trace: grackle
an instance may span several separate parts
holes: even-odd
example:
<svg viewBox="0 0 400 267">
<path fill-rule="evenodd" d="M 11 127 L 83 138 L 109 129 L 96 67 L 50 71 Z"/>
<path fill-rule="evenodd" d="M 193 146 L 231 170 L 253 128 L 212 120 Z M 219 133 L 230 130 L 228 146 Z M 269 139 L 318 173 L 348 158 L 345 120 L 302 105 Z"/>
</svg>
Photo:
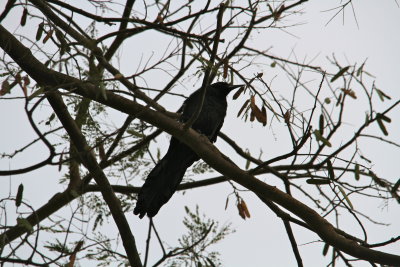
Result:
<svg viewBox="0 0 400 267">
<path fill-rule="evenodd" d="M 170 199 L 182 180 L 186 170 L 196 161 L 200 159 L 198 155 L 188 146 L 172 136 L 168 150 L 165 156 L 160 160 L 149 174 L 138 195 L 137 203 L 133 213 L 141 218 L 146 214 L 150 217 L 155 216 L 163 205 Z M 211 142 L 215 142 L 218 134 L 223 124 L 227 108 L 227 95 L 234 89 L 243 85 L 230 85 L 224 82 L 217 82 L 207 87 L 206 92 L 201 110 L 197 118 L 192 125 L 193 129 L 206 136 Z M 182 113 L 180 119 L 181 122 L 185 123 L 193 116 L 201 102 L 202 94 L 201 88 L 190 95 L 184 102 L 182 106 L 178 111 Z"/>
</svg>

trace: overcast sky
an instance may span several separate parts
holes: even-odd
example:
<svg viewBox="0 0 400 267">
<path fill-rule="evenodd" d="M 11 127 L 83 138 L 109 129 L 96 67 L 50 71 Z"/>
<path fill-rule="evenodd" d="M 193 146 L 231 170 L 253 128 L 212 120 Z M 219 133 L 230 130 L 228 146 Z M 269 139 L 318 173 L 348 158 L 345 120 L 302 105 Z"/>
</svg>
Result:
<svg viewBox="0 0 400 267">
<path fill-rule="evenodd" d="M 321 12 L 334 7 L 340 1 L 317 1 L 313 0 L 302 6 L 303 15 L 288 19 L 290 22 L 303 24 L 286 30 L 291 34 L 276 29 L 260 36 L 252 41 L 272 47 L 271 51 L 276 55 L 286 56 L 293 51 L 297 57 L 307 62 L 314 58 L 313 65 L 328 65 L 327 57 L 334 53 L 338 59 L 349 64 L 362 63 L 367 59 L 367 70 L 376 77 L 376 85 L 392 97 L 393 102 L 400 98 L 400 51 L 400 9 L 394 0 L 379 1 L 367 0 L 353 0 L 358 26 L 350 8 L 346 9 L 343 24 L 342 15 L 338 16 L 326 25 L 335 12 Z M 187 205 L 193 209 L 198 202 L 202 212 L 207 212 L 208 217 L 217 219 L 224 223 L 231 223 L 237 231 L 219 244 L 218 248 L 222 255 L 223 266 L 295 266 L 295 261 L 282 222 L 250 193 L 243 195 L 249 204 L 252 215 L 251 219 L 244 221 L 237 215 L 237 211 L 233 204 L 225 211 L 225 197 L 232 191 L 228 185 L 224 184 L 190 191 L 184 195 L 176 194 L 155 219 L 164 238 L 170 241 L 171 245 L 176 243 L 176 238 L 182 234 L 181 219 L 184 212 L 183 206 Z M 14 194 L 20 182 L 25 184 L 25 197 L 36 208 L 44 204 L 55 191 L 64 189 L 58 183 L 59 175 L 56 168 L 44 168 L 28 174 L 10 177 L 0 177 L 0 199 L 7 197 L 10 191 Z M 27 122 L 21 101 L 17 106 L 13 101 L 0 100 L 0 122 L 3 127 L 0 133 L 1 146 L 0 152 L 10 152 L 31 140 L 32 132 Z M 399 235 L 400 223 L 400 209 L 395 202 L 389 203 L 389 209 L 381 203 L 364 203 L 355 199 L 354 204 L 362 210 L 376 214 L 383 221 L 392 221 L 392 225 L 387 228 L 366 224 L 376 230 L 370 234 L 370 242 L 384 241 L 387 237 Z M 374 170 L 394 182 L 398 179 L 399 150 L 392 147 L 365 143 L 365 153 L 372 154 L 376 164 Z M 240 104 L 231 102 L 223 132 L 235 132 L 234 139 L 256 153 L 261 136 L 252 136 L 258 125 L 243 124 L 234 116 Z M 294 226 L 295 234 L 298 239 L 305 266 L 321 266 L 328 261 L 322 257 L 322 243 L 305 243 L 319 240 L 317 236 Z M 47 156 L 44 151 L 38 148 L 15 160 L 0 159 L 0 169 L 15 168 L 35 159 L 39 160 Z M 141 251 L 143 251 L 147 230 L 147 219 L 142 220 L 127 214 Z M 400 133 L 399 125 L 400 109 L 396 108 L 390 115 L 393 120 L 392 124 L 388 126 L 390 140 L 399 141 Z M 279 143 L 274 144 L 272 133 L 266 127 L 265 134 L 271 141 L 269 145 L 272 153 L 279 153 Z M 10 31 L 14 31 L 20 17 L 14 16 L 3 21 Z M 224 152 L 231 151 L 221 140 L 215 144 Z M 396 245 L 385 251 L 399 254 L 400 245 Z M 360 231 L 346 224 L 343 229 L 351 233 Z M 175 110 L 181 103 L 170 103 L 171 110 Z M 168 143 L 168 136 L 160 137 L 160 142 Z M 154 251 L 151 259 L 156 260 L 158 256 Z M 355 266 L 370 266 L 367 264 L 355 263 Z M 46 193 L 39 189 L 46 185 Z M 2 0 L 0 11 L 5 7 Z M 36 31 L 36 23 L 31 31 Z M 122 64 L 130 64 L 122 60 Z M 121 69 L 129 66 L 121 65 Z M 68 207 L 62 210 L 68 212 Z M 375 131 L 379 133 L 378 126 Z"/>
</svg>

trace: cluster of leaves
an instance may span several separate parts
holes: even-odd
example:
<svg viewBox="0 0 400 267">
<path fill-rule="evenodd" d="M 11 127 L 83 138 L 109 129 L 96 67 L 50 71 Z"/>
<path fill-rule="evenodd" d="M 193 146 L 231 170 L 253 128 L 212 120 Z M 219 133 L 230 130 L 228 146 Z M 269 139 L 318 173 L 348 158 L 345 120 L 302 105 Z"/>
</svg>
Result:
<svg viewBox="0 0 400 267">
<path fill-rule="evenodd" d="M 197 205 L 194 212 L 185 206 L 186 216 L 183 221 L 188 233 L 178 239 L 179 245 L 171 250 L 178 255 L 168 261 L 168 266 L 208 266 L 212 267 L 217 266 L 221 266 L 221 263 L 219 259 L 219 253 L 215 251 L 208 251 L 209 247 L 220 241 L 228 235 L 234 232 L 230 224 L 219 227 L 217 221 L 207 218 L 204 214 L 200 216 L 199 208 Z"/>
</svg>

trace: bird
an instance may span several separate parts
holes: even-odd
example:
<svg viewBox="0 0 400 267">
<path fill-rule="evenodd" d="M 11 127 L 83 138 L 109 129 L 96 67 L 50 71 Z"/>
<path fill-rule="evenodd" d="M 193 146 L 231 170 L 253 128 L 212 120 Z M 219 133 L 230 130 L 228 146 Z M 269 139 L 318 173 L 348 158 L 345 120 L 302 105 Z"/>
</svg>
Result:
<svg viewBox="0 0 400 267">
<path fill-rule="evenodd" d="M 176 138 L 172 136 L 168 149 L 165 155 L 155 166 L 149 174 L 138 194 L 137 202 L 133 213 L 141 219 L 147 214 L 148 217 L 153 217 L 158 213 L 160 209 L 172 196 L 181 182 L 186 171 L 192 164 L 200 158 L 191 148 Z M 231 85 L 225 82 L 217 82 L 207 87 L 202 107 L 200 112 L 191 127 L 214 143 L 223 124 L 227 109 L 227 97 L 230 92 L 235 89 L 244 85 Z M 201 88 L 191 94 L 184 102 L 178 111 L 181 115 L 179 121 L 184 124 L 197 112 L 198 106 L 201 104 L 202 92 Z"/>
</svg>

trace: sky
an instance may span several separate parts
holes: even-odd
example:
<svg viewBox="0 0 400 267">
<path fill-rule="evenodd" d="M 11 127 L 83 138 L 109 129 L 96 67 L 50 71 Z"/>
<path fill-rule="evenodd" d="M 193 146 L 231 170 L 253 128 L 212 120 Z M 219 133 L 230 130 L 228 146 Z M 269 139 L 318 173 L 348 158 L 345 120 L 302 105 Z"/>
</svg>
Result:
<svg viewBox="0 0 400 267">
<path fill-rule="evenodd" d="M 336 6 L 340 1 L 313 1 L 304 4 L 302 16 L 287 18 L 287 21 L 302 24 L 284 31 L 277 29 L 261 34 L 252 40 L 256 45 L 270 47 L 274 55 L 287 55 L 292 52 L 298 59 L 318 65 L 328 65 L 327 57 L 334 54 L 339 60 L 350 63 L 367 61 L 367 70 L 376 77 L 376 85 L 392 97 L 393 102 L 400 98 L 399 82 L 400 78 L 400 37 L 398 30 L 400 23 L 400 9 L 394 0 L 380 1 L 364 0 L 353 1 L 356 21 L 350 8 L 345 9 L 344 22 L 341 15 L 328 22 L 336 11 L 326 11 Z M 250 192 L 242 194 L 248 204 L 252 215 L 251 219 L 244 221 L 238 216 L 234 201 L 224 210 L 226 196 L 232 191 L 226 183 L 215 186 L 192 190 L 184 194 L 175 194 L 155 219 L 159 230 L 171 245 L 176 244 L 176 239 L 184 232 L 181 220 L 185 205 L 193 209 L 199 204 L 201 212 L 207 213 L 208 217 L 219 220 L 221 224 L 231 223 L 236 232 L 228 237 L 215 247 L 221 254 L 223 266 L 295 266 L 295 260 L 287 237 L 282 222 L 271 212 Z M 38 207 L 47 201 L 54 192 L 63 190 L 63 186 L 58 185 L 59 174 L 56 167 L 40 169 L 29 174 L 10 177 L 1 177 L 0 199 L 14 193 L 21 182 L 25 185 L 25 198 L 30 200 L 33 207 Z M 264 146 L 266 155 L 280 154 L 282 148 L 279 126 L 272 131 L 269 127 L 260 130 L 260 126 L 242 123 L 235 115 L 241 104 L 230 100 L 227 118 L 222 132 L 235 133 L 234 139 L 257 156 L 261 140 L 265 140 Z M 30 141 L 32 132 L 26 120 L 22 102 L 16 105 L 14 101 L 1 100 L 0 105 L 0 121 L 3 129 L 0 133 L 0 140 L 4 140 L 0 152 L 8 152 Z M 388 203 L 364 202 L 360 199 L 353 199 L 353 204 L 362 210 L 376 215 L 382 221 L 389 221 L 394 223 L 386 228 L 367 224 L 373 230 L 369 237 L 371 242 L 383 241 L 389 236 L 397 236 L 400 228 L 400 209 L 395 202 Z M 374 169 L 381 175 L 396 182 L 399 177 L 397 169 L 399 154 L 398 148 L 366 142 L 362 145 L 364 153 L 372 155 L 375 164 Z M 293 225 L 305 266 L 321 266 L 328 263 L 328 259 L 322 257 L 322 244 L 316 235 Z M 36 147 L 17 160 L 0 159 L 0 165 L 2 169 L 14 168 L 48 156 L 41 148 Z M 147 231 L 147 219 L 140 220 L 130 214 L 126 214 L 137 240 L 139 250 L 143 250 Z M 398 141 L 400 136 L 399 122 L 400 111 L 397 107 L 389 116 L 394 120 L 388 127 L 389 139 Z M 128 54 L 121 61 L 121 69 L 129 69 L 131 59 L 136 57 L 129 55 L 129 47 L 125 46 L 121 49 Z M 10 31 L 15 30 L 19 16 L 14 16 L 3 21 Z M 355 102 L 353 115 L 351 111 L 347 121 L 349 129 L 359 116 Z M 218 139 L 216 146 L 223 152 L 229 155 L 233 151 L 222 141 Z M 350 222 L 343 224 L 343 229 L 351 233 L 360 233 L 359 229 Z M 158 139 L 162 149 L 166 148 L 169 138 L 166 134 Z M 180 103 L 170 103 L 167 97 L 162 103 L 175 111 Z M 398 244 L 384 250 L 393 253 L 400 251 Z M 153 244 L 155 250 L 149 259 L 157 261 L 157 246 Z M 278 82 L 275 90 L 285 90 L 285 83 Z M 49 193 L 40 193 L 43 186 L 50 188 Z M 265 176 L 267 182 L 276 183 L 273 177 Z M 274 70 L 266 69 L 262 70 L 267 77 Z M 68 205 L 61 211 L 67 213 L 73 209 Z M 189 85 L 184 94 L 189 96 L 191 88 Z M 370 266 L 359 262 L 353 266 Z M 375 127 L 372 132 L 379 133 L 379 128 Z M 115 231 L 115 227 L 111 225 L 108 231 Z M 118 125 L 119 118 L 115 118 L 114 124 Z M 0 10 L 4 9 L 4 4 L 0 3 Z M 238 159 L 241 167 L 245 162 Z"/>
</svg>

